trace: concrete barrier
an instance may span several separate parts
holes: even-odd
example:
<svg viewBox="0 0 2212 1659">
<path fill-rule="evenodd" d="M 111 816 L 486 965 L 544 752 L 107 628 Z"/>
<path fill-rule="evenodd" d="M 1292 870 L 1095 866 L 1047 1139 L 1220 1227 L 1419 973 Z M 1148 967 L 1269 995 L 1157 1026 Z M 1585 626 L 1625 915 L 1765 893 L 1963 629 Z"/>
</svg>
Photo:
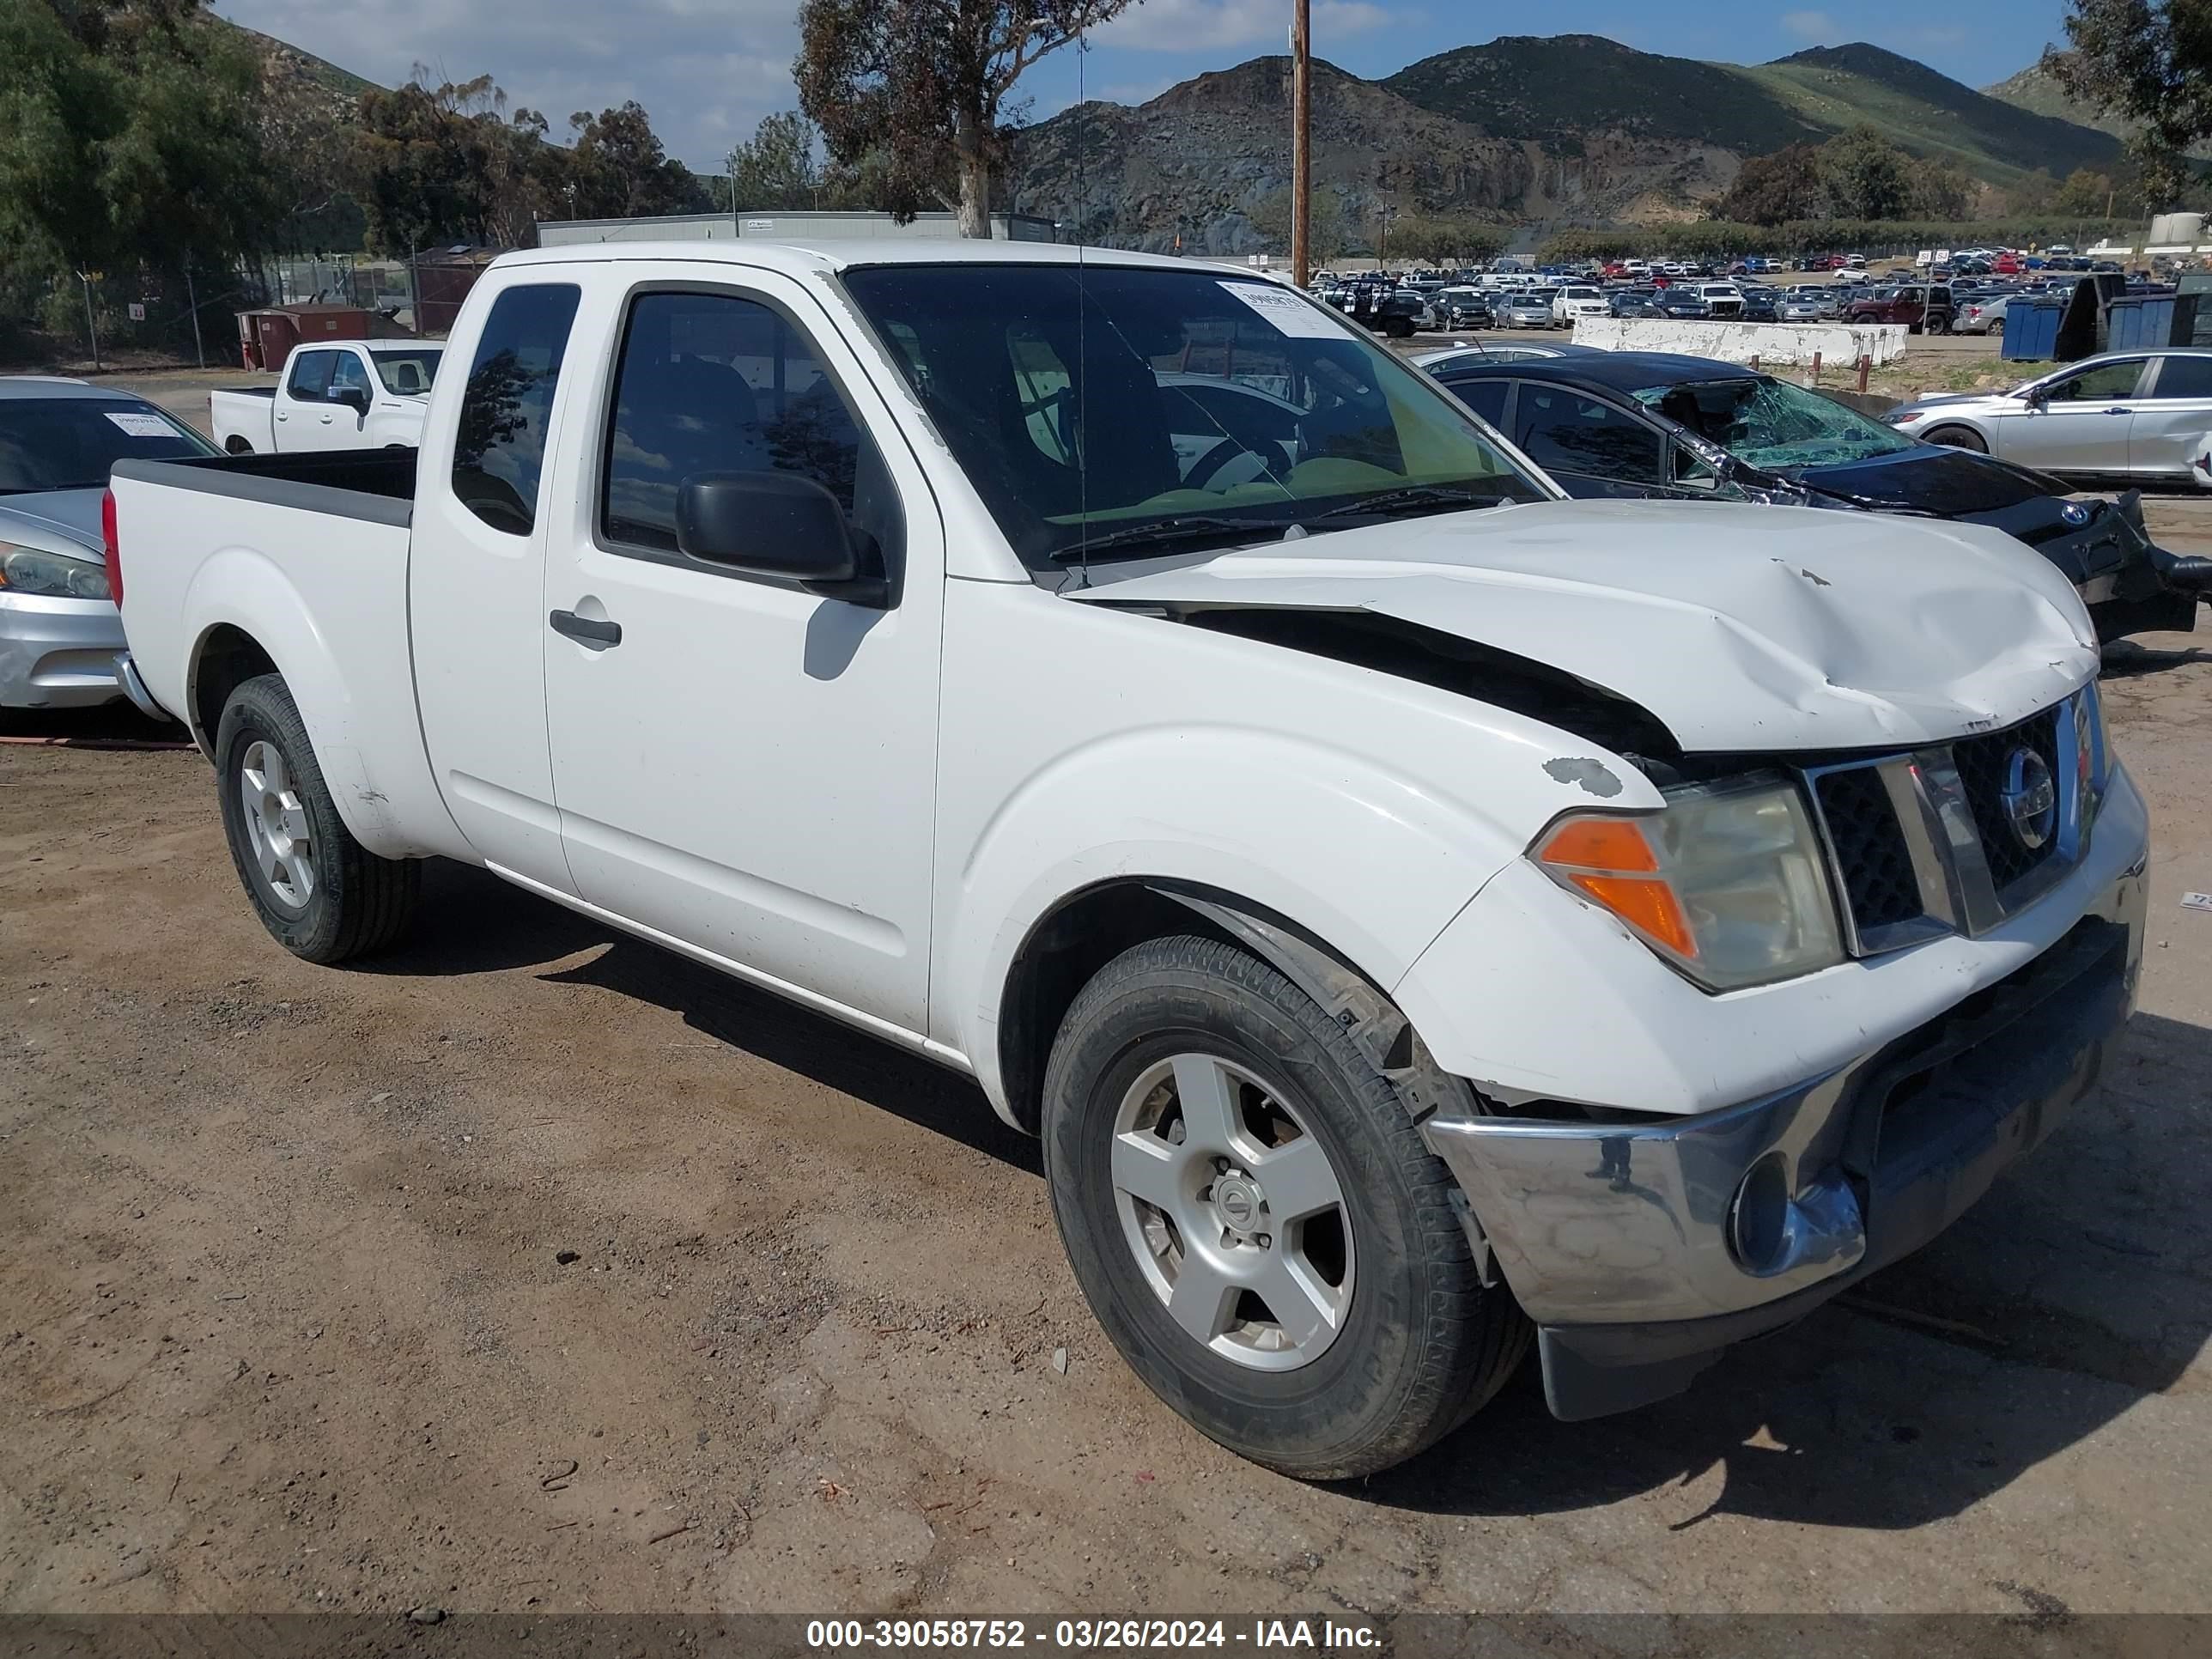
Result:
<svg viewBox="0 0 2212 1659">
<path fill-rule="evenodd" d="M 1571 337 L 1576 344 L 1602 349 L 1668 352 L 1745 364 L 1756 356 L 1763 366 L 1809 365 L 1817 352 L 1827 367 L 1840 371 L 1850 368 L 1863 354 L 1878 366 L 1895 361 L 1905 352 L 1909 334 L 1905 325 L 1793 325 L 1633 318 L 1577 318 Z"/>
</svg>

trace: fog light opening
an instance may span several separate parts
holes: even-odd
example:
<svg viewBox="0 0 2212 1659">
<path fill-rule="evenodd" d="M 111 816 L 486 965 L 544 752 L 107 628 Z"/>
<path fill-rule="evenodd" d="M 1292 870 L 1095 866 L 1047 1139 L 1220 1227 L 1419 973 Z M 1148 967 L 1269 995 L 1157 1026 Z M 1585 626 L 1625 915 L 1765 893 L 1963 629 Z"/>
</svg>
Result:
<svg viewBox="0 0 2212 1659">
<path fill-rule="evenodd" d="M 1784 1246 L 1790 1208 L 1789 1182 L 1781 1156 L 1775 1152 L 1759 1160 L 1745 1176 L 1732 1202 L 1729 1224 L 1729 1243 L 1739 1264 L 1755 1275 L 1775 1271 Z"/>
</svg>

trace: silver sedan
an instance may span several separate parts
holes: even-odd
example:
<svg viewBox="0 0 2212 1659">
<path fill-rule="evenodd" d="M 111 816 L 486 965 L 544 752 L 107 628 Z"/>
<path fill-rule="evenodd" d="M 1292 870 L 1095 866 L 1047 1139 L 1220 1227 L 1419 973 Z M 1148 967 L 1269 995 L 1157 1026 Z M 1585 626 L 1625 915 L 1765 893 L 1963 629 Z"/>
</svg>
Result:
<svg viewBox="0 0 2212 1659">
<path fill-rule="evenodd" d="M 1886 416 L 1890 424 L 1918 439 L 1975 450 L 2050 472 L 2075 478 L 2212 486 L 2212 349 L 2172 349 L 2106 354 L 2068 365 L 2007 392 L 1926 398 L 1901 405 Z"/>
<path fill-rule="evenodd" d="M 55 709 L 97 706 L 125 696 L 115 664 L 125 639 L 104 564 L 101 504 L 111 465 L 124 457 L 165 459 L 216 456 L 213 446 L 159 409 L 131 395 L 76 381 L 42 377 L 0 376 L 0 708 Z"/>
</svg>

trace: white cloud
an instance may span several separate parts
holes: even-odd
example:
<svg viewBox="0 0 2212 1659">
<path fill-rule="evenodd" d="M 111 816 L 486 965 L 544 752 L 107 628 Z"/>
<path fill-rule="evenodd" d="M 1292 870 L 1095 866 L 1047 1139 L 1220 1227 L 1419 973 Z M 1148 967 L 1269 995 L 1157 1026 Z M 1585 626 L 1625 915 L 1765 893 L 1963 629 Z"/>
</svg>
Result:
<svg viewBox="0 0 2212 1659">
<path fill-rule="evenodd" d="M 1825 44 L 1833 42 L 1842 32 L 1830 15 L 1816 10 L 1798 10 L 1784 14 L 1778 21 L 1784 33 L 1809 44 Z"/>
<path fill-rule="evenodd" d="M 1143 0 L 1091 35 L 1093 45 L 1128 50 L 1184 52 L 1249 47 L 1269 52 L 1287 52 L 1291 14 L 1289 0 Z M 1327 57 L 1334 43 L 1395 21 L 1401 27 L 1408 21 L 1407 14 L 1394 15 L 1370 0 L 1315 0 L 1312 9 L 1313 46 L 1316 53 Z"/>
<path fill-rule="evenodd" d="M 415 64 L 425 64 L 434 79 L 465 80 L 489 72 L 514 105 L 540 109 L 561 137 L 572 111 L 597 110 L 635 99 L 647 109 L 669 154 L 696 167 L 717 170 L 732 143 L 750 137 L 761 116 L 797 105 L 789 69 L 798 45 L 793 0 L 633 0 L 611 7 L 599 0 L 534 0 L 528 27 L 517 28 L 510 11 L 445 0 L 383 0 L 374 8 L 331 6 L 316 0 L 215 0 L 222 15 L 389 87 L 404 82 Z"/>
</svg>

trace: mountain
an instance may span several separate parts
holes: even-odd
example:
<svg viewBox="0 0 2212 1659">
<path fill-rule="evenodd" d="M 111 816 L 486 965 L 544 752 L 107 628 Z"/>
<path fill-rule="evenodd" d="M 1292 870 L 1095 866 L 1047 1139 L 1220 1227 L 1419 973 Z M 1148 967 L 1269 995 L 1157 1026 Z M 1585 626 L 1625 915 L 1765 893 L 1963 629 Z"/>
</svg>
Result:
<svg viewBox="0 0 2212 1659">
<path fill-rule="evenodd" d="M 1972 176 L 2001 185 L 2011 185 L 2039 168 L 2062 178 L 2078 167 L 2110 167 L 2119 159 L 2120 144 L 2113 136 L 2054 114 L 2037 112 L 1974 90 L 1910 58 L 1863 43 L 1814 49 L 1737 71 L 1771 90 L 1808 121 L 1832 132 L 1863 122 L 1911 151 L 1950 163 Z"/>
<path fill-rule="evenodd" d="M 2058 118 L 2073 124 L 2105 132 L 2124 143 L 2133 136 L 2136 128 L 2123 117 L 2102 112 L 2074 100 L 2039 64 L 2033 64 L 2005 80 L 1981 89 L 1987 96 L 2033 113 Z M 2192 146 L 2186 154 L 2201 160 L 2212 160 L 2212 142 Z"/>
<path fill-rule="evenodd" d="M 1790 104 L 1734 66 L 1644 53 L 1599 36 L 1566 35 L 1549 38 L 1502 37 L 1484 46 L 1457 48 L 1415 63 L 1380 83 L 1416 104 L 1498 136 L 1538 141 L 1552 155 L 1579 155 L 1589 132 L 1609 130 L 1653 141 L 1710 145 L 1745 155 L 1765 154 L 1802 139 L 1817 140 L 1827 135 L 1802 119 Z"/>
<path fill-rule="evenodd" d="M 1866 44 L 1807 51 L 1768 64 L 1741 67 L 1643 52 L 1598 36 L 1505 37 L 1435 55 L 1373 82 L 1316 63 L 1314 105 L 1315 173 L 1359 222 L 1380 210 L 1467 215 L 1513 223 L 1644 221 L 1686 216 L 1728 186 L 1743 160 L 1869 124 L 1902 146 L 2002 188 L 2043 168 L 2061 178 L 2077 167 L 2111 167 L 2121 151 L 2112 134 L 1978 92 L 1911 59 Z M 1274 56 L 1191 79 L 1137 107 L 1090 101 L 1021 133 L 1013 173 L 1018 208 L 1083 224 L 1086 235 L 1158 249 L 1176 242 L 1231 255 L 1261 247 L 1248 211 L 1289 182 L 1288 60 Z"/>
<path fill-rule="evenodd" d="M 1261 246 L 1244 215 L 1266 198 L 1287 187 L 1291 179 L 1289 58 L 1278 55 L 1185 82 L 1136 109 L 1100 101 L 1085 102 L 1019 135 L 1014 207 L 1080 224 L 1087 238 L 1157 248 L 1170 247 L 1179 234 L 1194 246 L 1231 254 Z M 1408 192 L 1432 208 L 1495 217 L 1522 203 L 1531 191 L 1534 164 L 1522 145 L 1486 137 L 1462 124 L 1422 109 L 1382 88 L 1317 59 L 1313 66 L 1314 179 L 1317 189 L 1335 189 L 1354 216 L 1364 216 L 1384 195 L 1380 180 L 1403 181 Z"/>
</svg>

